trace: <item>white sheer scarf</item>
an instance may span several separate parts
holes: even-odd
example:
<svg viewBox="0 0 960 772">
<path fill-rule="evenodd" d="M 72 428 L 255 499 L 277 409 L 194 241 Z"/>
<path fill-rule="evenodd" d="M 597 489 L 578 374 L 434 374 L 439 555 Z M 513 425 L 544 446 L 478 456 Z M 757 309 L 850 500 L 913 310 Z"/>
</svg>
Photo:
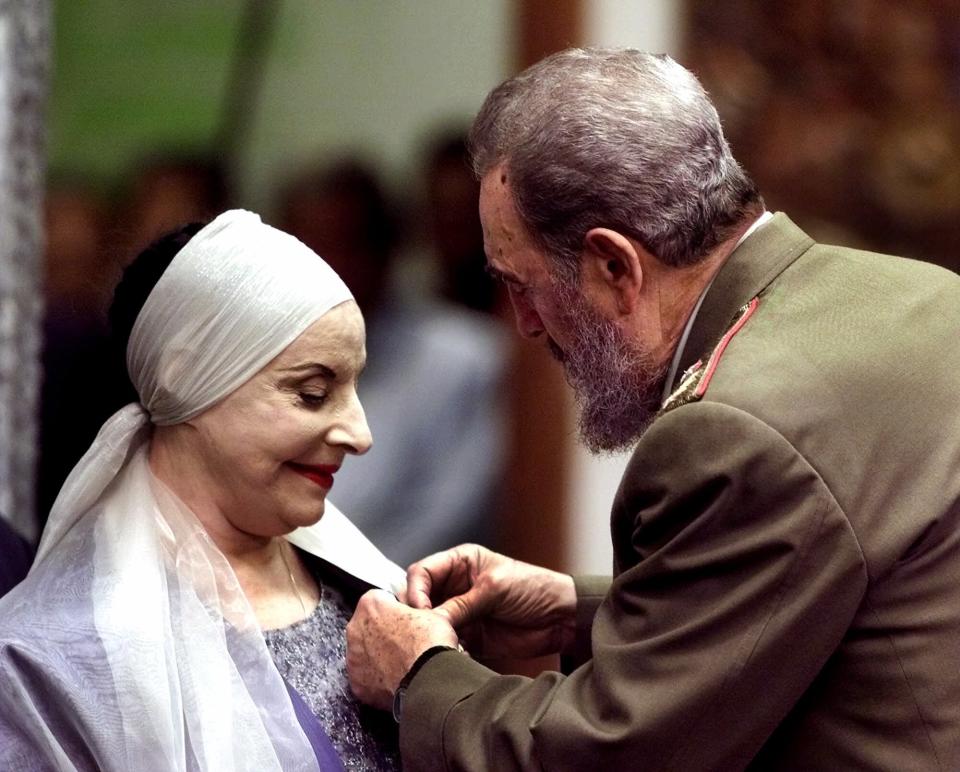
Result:
<svg viewBox="0 0 960 772">
<path fill-rule="evenodd" d="M 0 763 L 2 768 L 218 770 L 316 770 L 316 758 L 298 723 L 284 685 L 271 660 L 254 615 L 229 564 L 190 510 L 151 474 L 147 459 L 152 424 L 181 423 L 211 406 L 247 381 L 324 313 L 352 297 L 343 282 L 316 254 L 292 237 L 265 225 L 251 212 L 234 211 L 223 214 L 199 232 L 174 258 L 139 313 L 128 348 L 128 370 L 141 398 L 110 418 L 64 485 L 54 505 L 29 577 L 0 602 Z M 397 590 L 404 576 L 329 501 L 318 525 L 289 534 L 289 540 L 376 586 Z"/>
</svg>

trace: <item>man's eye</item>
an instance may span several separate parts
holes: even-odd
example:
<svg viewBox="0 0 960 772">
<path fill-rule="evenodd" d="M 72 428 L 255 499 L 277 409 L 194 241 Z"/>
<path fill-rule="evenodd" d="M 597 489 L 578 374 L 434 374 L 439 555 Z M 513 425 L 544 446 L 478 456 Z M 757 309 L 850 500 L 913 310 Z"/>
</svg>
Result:
<svg viewBox="0 0 960 772">
<path fill-rule="evenodd" d="M 496 282 L 512 287 L 516 282 L 506 276 L 498 270 L 494 269 L 489 266 L 485 268 L 486 273 Z"/>
<path fill-rule="evenodd" d="M 320 407 L 327 399 L 327 393 L 301 392 L 298 393 L 299 400 L 305 405 L 309 407 Z"/>
</svg>

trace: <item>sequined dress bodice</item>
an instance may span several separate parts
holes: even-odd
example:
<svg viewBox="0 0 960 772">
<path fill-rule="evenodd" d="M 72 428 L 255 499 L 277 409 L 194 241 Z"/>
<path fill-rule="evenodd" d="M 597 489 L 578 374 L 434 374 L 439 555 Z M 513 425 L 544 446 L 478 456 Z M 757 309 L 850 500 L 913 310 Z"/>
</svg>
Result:
<svg viewBox="0 0 960 772">
<path fill-rule="evenodd" d="M 310 616 L 288 627 L 263 632 L 267 647 L 280 673 L 299 693 L 325 729 L 348 771 L 398 770 L 400 766 L 395 727 L 390 716 L 362 706 L 352 694 L 347 677 L 345 660 L 346 648 L 345 628 L 352 612 L 339 592 L 328 584 L 324 586 L 320 603 Z"/>
</svg>

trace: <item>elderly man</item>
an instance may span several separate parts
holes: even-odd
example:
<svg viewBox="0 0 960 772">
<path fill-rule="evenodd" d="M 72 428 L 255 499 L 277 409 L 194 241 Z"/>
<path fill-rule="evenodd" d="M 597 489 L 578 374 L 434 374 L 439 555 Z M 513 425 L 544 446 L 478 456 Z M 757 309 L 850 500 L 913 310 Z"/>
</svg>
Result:
<svg viewBox="0 0 960 772">
<path fill-rule="evenodd" d="M 960 417 L 954 364 L 960 360 L 960 280 L 944 270 L 901 259 L 816 244 L 784 215 L 765 213 L 760 195 L 729 152 L 715 111 L 695 77 L 666 57 L 621 50 L 572 50 L 548 58 L 492 91 L 475 123 L 472 138 L 489 266 L 510 288 L 520 333 L 544 338 L 564 366 L 580 400 L 582 438 L 595 450 L 635 447 L 612 508 L 613 579 L 572 578 L 467 545 L 432 556 L 409 568 L 406 606 L 382 591 L 365 595 L 348 630 L 348 660 L 354 690 L 362 699 L 398 712 L 405 769 L 921 770 L 960 770 Z M 471 655 L 563 653 L 567 675 L 549 671 L 533 679 L 498 675 L 456 649 L 460 632 Z"/>
</svg>

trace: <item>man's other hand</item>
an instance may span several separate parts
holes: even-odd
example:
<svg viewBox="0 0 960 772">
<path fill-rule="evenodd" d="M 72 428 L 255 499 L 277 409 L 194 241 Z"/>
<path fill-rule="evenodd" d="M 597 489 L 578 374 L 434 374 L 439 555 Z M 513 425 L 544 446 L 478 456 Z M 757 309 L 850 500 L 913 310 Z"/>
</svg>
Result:
<svg viewBox="0 0 960 772">
<path fill-rule="evenodd" d="M 401 603 L 390 593 L 382 590 L 371 590 L 362 596 L 346 629 L 347 646 L 346 663 L 352 690 L 360 701 L 381 709 L 390 710 L 396 688 L 420 654 L 435 645 L 458 646 L 458 637 L 445 616 L 429 611 L 413 609 Z"/>
<path fill-rule="evenodd" d="M 432 555 L 410 566 L 407 573 L 407 602 L 416 609 L 431 609 L 448 619 L 460 634 L 470 654 L 481 658 L 532 657 L 561 651 L 572 641 L 575 629 L 576 595 L 571 576 L 509 558 L 480 546 L 467 544 Z"/>
</svg>

